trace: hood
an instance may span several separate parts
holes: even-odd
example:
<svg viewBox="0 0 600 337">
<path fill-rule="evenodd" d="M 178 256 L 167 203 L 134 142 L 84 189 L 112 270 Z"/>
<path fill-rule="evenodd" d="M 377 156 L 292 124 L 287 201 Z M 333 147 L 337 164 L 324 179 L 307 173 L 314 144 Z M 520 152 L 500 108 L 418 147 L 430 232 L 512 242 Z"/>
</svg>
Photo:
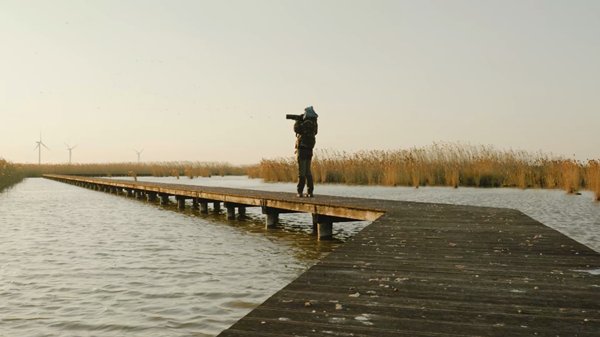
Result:
<svg viewBox="0 0 600 337">
<path fill-rule="evenodd" d="M 315 119 L 318 118 L 318 115 L 314 110 L 312 106 L 305 108 L 305 110 L 304 119 L 313 118 Z"/>
</svg>

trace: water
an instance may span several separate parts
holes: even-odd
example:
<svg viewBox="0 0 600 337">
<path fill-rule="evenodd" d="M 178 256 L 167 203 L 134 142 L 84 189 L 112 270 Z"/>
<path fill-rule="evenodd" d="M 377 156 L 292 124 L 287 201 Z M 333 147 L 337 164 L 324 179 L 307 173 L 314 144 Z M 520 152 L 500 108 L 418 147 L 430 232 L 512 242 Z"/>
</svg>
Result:
<svg viewBox="0 0 600 337">
<path fill-rule="evenodd" d="M 310 216 L 305 214 L 288 214 L 280 216 L 285 230 L 265 230 L 262 216 L 257 208 L 248 208 L 249 220 L 226 222 L 224 215 L 199 215 L 190 211 L 180 212 L 173 206 L 164 207 L 42 179 L 27 179 L 10 190 L 0 193 L 0 336 L 215 336 L 292 280 L 313 263 L 339 245 L 341 241 L 319 242 L 307 234 L 311 228 Z M 590 192 L 579 196 L 569 196 L 560 191 L 543 190 L 358 187 L 318 185 L 316 192 L 322 194 L 516 208 L 600 252 L 600 204 L 593 202 Z M 240 177 L 188 179 L 142 177 L 138 180 L 294 192 L 294 184 L 269 184 Z M 363 228 L 366 221 L 333 225 L 336 237 L 343 240 Z"/>
<path fill-rule="evenodd" d="M 262 221 L 227 222 L 224 215 L 202 217 L 137 201 L 43 179 L 29 179 L 0 195 L 0 336 L 215 336 L 292 280 L 323 254 L 329 252 L 337 243 L 316 243 L 314 238 L 294 231 L 265 231 Z"/>
</svg>

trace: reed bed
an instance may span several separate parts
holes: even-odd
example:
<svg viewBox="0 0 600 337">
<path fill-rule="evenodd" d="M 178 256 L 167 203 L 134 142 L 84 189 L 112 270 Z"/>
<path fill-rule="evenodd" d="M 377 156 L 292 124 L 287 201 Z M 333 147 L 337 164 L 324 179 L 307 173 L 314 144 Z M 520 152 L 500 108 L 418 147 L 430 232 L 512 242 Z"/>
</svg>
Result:
<svg viewBox="0 0 600 337">
<path fill-rule="evenodd" d="M 1 191 L 22 181 L 25 176 L 23 169 L 19 166 L 0 158 L 0 191 Z"/>
<path fill-rule="evenodd" d="M 589 160 L 587 168 L 586 184 L 590 190 L 594 193 L 594 200 L 600 201 L 600 159 L 596 160 Z"/>
<path fill-rule="evenodd" d="M 328 150 L 316 150 L 313 158 L 312 171 L 315 181 L 322 183 L 338 183 L 358 185 L 409 186 L 417 188 L 421 186 L 450 186 L 456 188 L 460 186 L 482 187 L 545 188 L 552 189 L 561 188 L 567 192 L 575 194 L 582 189 L 594 190 L 596 200 L 600 200 L 600 160 L 591 160 L 585 163 L 541 152 L 532 152 L 520 150 L 499 150 L 491 146 L 456 143 L 435 143 L 425 147 L 386 151 L 374 150 L 350 153 L 342 151 Z M 273 159 L 262 159 L 260 163 L 248 168 L 248 175 L 252 178 L 261 178 L 268 182 L 286 182 L 297 181 L 296 159 L 292 157 L 281 157 Z"/>
<path fill-rule="evenodd" d="M 32 164 L 22 164 L 23 171 L 27 177 L 39 177 L 43 174 L 56 174 L 73 175 L 96 176 L 132 176 L 130 177 L 145 176 L 165 177 L 172 176 L 176 177 L 185 176 L 189 178 L 234 175 L 247 175 L 247 166 L 239 165 L 234 165 L 222 162 L 204 162 L 178 161 L 175 162 L 122 163 L 63 164 L 46 164 L 42 165 Z"/>
</svg>

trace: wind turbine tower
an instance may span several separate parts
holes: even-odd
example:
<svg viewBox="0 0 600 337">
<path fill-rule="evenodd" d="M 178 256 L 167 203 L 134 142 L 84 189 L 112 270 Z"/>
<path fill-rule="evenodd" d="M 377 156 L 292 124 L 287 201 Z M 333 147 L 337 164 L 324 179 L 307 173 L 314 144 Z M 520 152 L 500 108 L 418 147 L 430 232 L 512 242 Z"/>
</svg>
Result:
<svg viewBox="0 0 600 337">
<path fill-rule="evenodd" d="M 145 150 L 143 149 L 140 151 L 138 151 L 134 149 L 134 150 L 137 154 L 138 158 L 138 165 L 140 162 L 140 154 Z"/>
<path fill-rule="evenodd" d="M 37 144 L 38 145 L 34 148 L 34 152 L 37 149 L 39 149 L 39 160 L 38 164 L 41 165 L 41 146 L 43 146 L 49 150 L 51 150 L 42 142 L 42 138 L 41 133 L 40 131 L 40 140 L 36 142 Z"/>
<path fill-rule="evenodd" d="M 79 145 L 76 145 L 72 147 L 71 147 L 67 144 L 65 142 L 65 146 L 66 145 L 69 152 L 69 164 L 71 164 L 72 153 L 71 150 L 75 148 Z"/>
</svg>

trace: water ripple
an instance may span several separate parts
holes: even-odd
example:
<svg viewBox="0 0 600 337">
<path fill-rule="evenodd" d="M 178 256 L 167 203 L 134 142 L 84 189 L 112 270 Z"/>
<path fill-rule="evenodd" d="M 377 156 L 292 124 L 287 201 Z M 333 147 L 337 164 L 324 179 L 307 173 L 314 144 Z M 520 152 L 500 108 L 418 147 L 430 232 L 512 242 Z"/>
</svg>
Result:
<svg viewBox="0 0 600 337">
<path fill-rule="evenodd" d="M 322 254 L 331 251 L 332 247 L 317 251 L 311 241 L 296 240 L 296 234 L 284 231 L 266 232 L 256 220 L 233 225 L 221 218 L 197 216 L 169 210 L 139 201 L 83 189 L 43 179 L 27 179 L 22 183 L 0 195 L 0 313 L 1 336 L 215 336 L 298 275 Z M 285 264 L 301 268 L 284 268 Z"/>
</svg>

